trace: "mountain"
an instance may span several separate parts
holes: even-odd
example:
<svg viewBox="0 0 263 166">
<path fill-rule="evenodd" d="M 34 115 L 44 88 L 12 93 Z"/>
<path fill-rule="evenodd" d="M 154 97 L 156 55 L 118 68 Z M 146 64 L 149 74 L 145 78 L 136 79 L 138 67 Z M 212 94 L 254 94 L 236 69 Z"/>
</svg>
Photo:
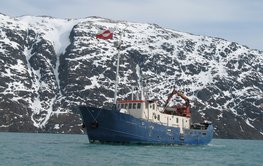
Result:
<svg viewBox="0 0 263 166">
<path fill-rule="evenodd" d="M 131 97 L 131 87 L 144 85 L 147 93 L 148 98 L 166 99 L 168 94 L 174 86 L 184 91 L 191 101 L 192 115 L 195 122 L 204 119 L 212 121 L 215 126 L 215 137 L 228 138 L 263 139 L 263 51 L 250 49 L 237 43 L 214 37 L 195 35 L 164 28 L 154 24 L 125 22 L 95 17 L 89 17 L 81 19 L 60 19 L 49 17 L 38 17 L 32 16 L 10 17 L 0 13 L 0 68 L 1 72 L 0 79 L 0 131 L 39 132 L 66 133 L 80 133 L 84 132 L 81 127 L 81 118 L 78 111 L 78 105 L 85 104 L 96 106 L 110 107 L 113 100 L 117 50 L 114 46 L 115 42 L 122 36 L 122 42 L 120 54 L 120 71 L 119 98 Z M 114 29 L 114 40 L 98 40 L 95 36 L 98 31 L 107 28 Z"/>
</svg>

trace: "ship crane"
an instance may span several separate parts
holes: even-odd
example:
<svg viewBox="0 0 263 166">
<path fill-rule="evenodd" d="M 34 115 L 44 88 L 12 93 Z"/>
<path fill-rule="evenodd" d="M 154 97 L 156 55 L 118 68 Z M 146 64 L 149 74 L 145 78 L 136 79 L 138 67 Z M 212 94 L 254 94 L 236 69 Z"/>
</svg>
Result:
<svg viewBox="0 0 263 166">
<path fill-rule="evenodd" d="M 184 105 L 178 106 L 173 106 L 171 107 L 175 110 L 174 111 L 180 112 L 178 113 L 181 114 L 184 116 L 189 117 L 191 116 L 190 109 L 190 99 L 189 101 L 188 97 L 185 96 L 182 91 L 179 91 L 174 88 L 172 92 L 169 95 L 164 105 L 164 110 L 166 110 L 169 103 L 174 95 L 178 95 L 179 96 L 185 101 Z"/>
</svg>

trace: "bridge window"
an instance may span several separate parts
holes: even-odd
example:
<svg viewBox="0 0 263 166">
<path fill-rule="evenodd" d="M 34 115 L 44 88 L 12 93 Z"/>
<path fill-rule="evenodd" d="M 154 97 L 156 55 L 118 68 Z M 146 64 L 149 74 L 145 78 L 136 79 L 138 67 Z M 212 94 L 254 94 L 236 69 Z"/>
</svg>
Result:
<svg viewBox="0 0 263 166">
<path fill-rule="evenodd" d="M 129 104 L 128 108 L 131 109 L 132 107 L 132 103 L 129 103 Z"/>
<path fill-rule="evenodd" d="M 126 110 L 128 108 L 128 104 L 126 102 L 125 107 Z"/>
<path fill-rule="evenodd" d="M 148 107 L 148 103 L 146 101 L 145 106 L 146 110 Z"/>
<path fill-rule="evenodd" d="M 137 109 L 136 108 L 137 103 L 133 103 L 133 109 Z"/>
<path fill-rule="evenodd" d="M 121 104 L 121 108 L 124 108 L 124 104 Z"/>
<path fill-rule="evenodd" d="M 155 108 L 155 104 L 153 104 L 153 111 Z"/>
<path fill-rule="evenodd" d="M 141 103 L 138 103 L 137 105 L 137 109 L 140 109 L 141 107 Z"/>
</svg>

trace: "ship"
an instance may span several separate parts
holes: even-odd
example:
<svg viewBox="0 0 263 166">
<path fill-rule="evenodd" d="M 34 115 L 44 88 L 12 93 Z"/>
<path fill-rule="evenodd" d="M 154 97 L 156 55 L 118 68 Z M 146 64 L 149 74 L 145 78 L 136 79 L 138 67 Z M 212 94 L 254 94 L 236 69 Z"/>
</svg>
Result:
<svg viewBox="0 0 263 166">
<path fill-rule="evenodd" d="M 82 105 L 79 107 L 83 121 L 83 127 L 85 127 L 90 143 L 119 143 L 124 144 L 128 143 L 133 144 L 146 144 L 181 145 L 187 144 L 192 145 L 202 145 L 207 144 L 212 140 L 213 134 L 213 127 L 212 123 L 206 120 L 200 123 L 191 123 L 191 116 L 189 100 L 182 92 L 174 89 L 168 98 L 168 102 L 171 96 L 175 94 L 181 97 L 185 100 L 185 104 L 179 104 L 172 106 L 165 106 L 169 103 L 167 102 L 160 108 L 158 100 L 118 100 L 115 108 L 111 109 L 93 107 Z"/>
<path fill-rule="evenodd" d="M 86 132 L 90 143 L 107 143 L 111 144 L 115 143 L 122 144 L 150 144 L 173 145 L 204 145 L 209 143 L 213 137 L 213 126 L 212 122 L 205 120 L 198 123 L 192 123 L 192 118 L 190 108 L 191 104 L 189 98 L 180 90 L 178 90 L 174 87 L 172 91 L 164 102 L 160 104 L 160 100 L 156 99 L 149 99 L 144 97 L 143 87 L 139 87 L 140 90 L 137 91 L 137 95 L 133 95 L 133 91 L 130 99 L 117 99 L 119 64 L 120 55 L 119 52 L 120 46 L 122 42 L 119 42 L 115 45 L 118 51 L 116 73 L 114 100 L 112 107 L 108 108 L 101 106 L 96 107 L 87 105 L 80 105 L 79 108 L 83 121 L 83 125 L 82 125 Z M 176 104 L 171 106 L 170 101 L 175 96 L 180 97 L 183 103 Z"/>
</svg>

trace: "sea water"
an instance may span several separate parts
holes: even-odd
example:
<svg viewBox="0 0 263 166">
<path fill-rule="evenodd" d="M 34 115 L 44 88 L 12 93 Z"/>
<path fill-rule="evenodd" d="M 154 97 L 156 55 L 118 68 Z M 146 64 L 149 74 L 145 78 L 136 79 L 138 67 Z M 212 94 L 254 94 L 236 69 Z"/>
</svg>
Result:
<svg viewBox="0 0 263 166">
<path fill-rule="evenodd" d="M 89 144 L 88 139 L 86 135 L 52 134 L 26 133 L 14 133 L 0 132 L 0 165 L 7 166 L 104 166 L 117 166 L 121 165 L 126 166 L 160 166 L 164 165 L 171 166 L 176 165 L 185 166 L 183 165 L 195 166 L 263 166 L 263 140 L 241 140 L 219 139 L 213 139 L 211 143 L 207 145 L 198 146 L 182 145 L 175 146 L 137 145 L 118 145 L 96 144 Z"/>
</svg>

